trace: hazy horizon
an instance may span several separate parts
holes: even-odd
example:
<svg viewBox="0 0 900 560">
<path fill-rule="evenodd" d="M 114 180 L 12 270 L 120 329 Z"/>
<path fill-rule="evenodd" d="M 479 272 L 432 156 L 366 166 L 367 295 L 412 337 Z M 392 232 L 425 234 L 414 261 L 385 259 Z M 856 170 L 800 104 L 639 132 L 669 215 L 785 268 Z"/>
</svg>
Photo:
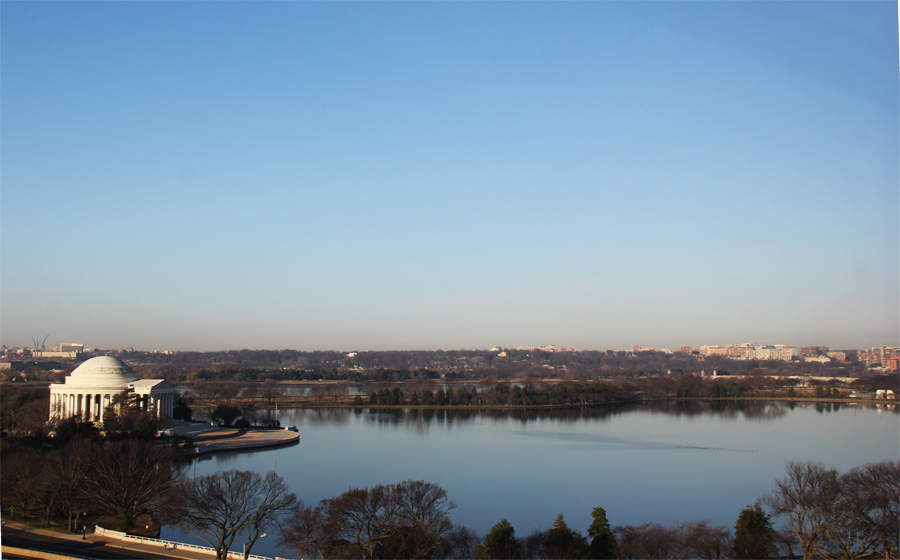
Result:
<svg viewBox="0 0 900 560">
<path fill-rule="evenodd" d="M 552 345 L 593 349 L 765 342 L 851 349 L 900 344 L 900 97 L 897 2 L 1 2 L 0 17 L 0 343 L 23 347 L 51 332 L 47 345 L 78 341 L 92 347 L 186 350 L 265 348 L 390 350 Z"/>
</svg>

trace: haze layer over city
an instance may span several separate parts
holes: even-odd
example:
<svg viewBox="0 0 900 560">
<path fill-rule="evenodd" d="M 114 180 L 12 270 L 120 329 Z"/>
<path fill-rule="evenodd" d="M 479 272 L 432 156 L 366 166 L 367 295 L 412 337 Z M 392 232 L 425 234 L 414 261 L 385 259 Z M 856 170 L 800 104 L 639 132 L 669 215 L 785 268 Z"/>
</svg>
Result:
<svg viewBox="0 0 900 560">
<path fill-rule="evenodd" d="M 405 350 L 557 345 L 587 349 L 721 345 L 758 340 L 841 349 L 896 346 L 900 338 L 898 12 L 894 2 L 248 3 L 3 2 L 0 6 L 0 109 L 2 116 L 0 313 L 3 345 L 26 346 L 52 332 L 51 344 L 78 341 L 98 347 L 183 350 L 264 349 Z"/>
</svg>

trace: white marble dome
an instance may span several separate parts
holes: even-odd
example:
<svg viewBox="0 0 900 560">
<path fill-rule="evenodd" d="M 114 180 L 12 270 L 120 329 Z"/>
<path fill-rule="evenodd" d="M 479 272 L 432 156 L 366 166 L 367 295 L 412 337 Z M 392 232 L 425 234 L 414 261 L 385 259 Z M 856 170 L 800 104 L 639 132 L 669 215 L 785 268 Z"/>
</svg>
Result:
<svg viewBox="0 0 900 560">
<path fill-rule="evenodd" d="M 89 359 L 77 367 L 65 380 L 65 386 L 88 386 L 98 388 L 115 388 L 126 389 L 128 385 L 140 379 L 131 368 L 117 358 L 109 356 L 100 356 Z"/>
</svg>

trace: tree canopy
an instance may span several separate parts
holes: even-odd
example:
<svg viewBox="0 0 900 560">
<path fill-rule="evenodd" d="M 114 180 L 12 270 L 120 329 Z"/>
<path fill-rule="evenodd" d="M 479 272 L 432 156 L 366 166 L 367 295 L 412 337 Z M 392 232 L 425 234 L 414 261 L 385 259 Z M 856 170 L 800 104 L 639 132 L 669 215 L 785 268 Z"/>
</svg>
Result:
<svg viewBox="0 0 900 560">
<path fill-rule="evenodd" d="M 311 557 L 388 558 L 429 558 L 458 545 L 466 545 L 458 540 L 466 533 L 451 523 L 449 513 L 456 506 L 447 498 L 446 491 L 436 484 L 428 482 L 408 480 L 396 484 L 376 486 L 372 488 L 353 488 L 334 498 L 322 500 L 317 507 L 299 507 L 286 522 L 281 538 L 284 545 Z"/>
<path fill-rule="evenodd" d="M 763 559 L 768 558 L 773 554 L 775 547 L 775 531 L 769 516 L 758 504 L 746 507 L 741 511 L 735 525 L 735 535 L 733 547 L 733 554 L 735 559 Z"/>
<path fill-rule="evenodd" d="M 515 534 L 515 530 L 505 518 L 494 525 L 484 538 L 484 544 L 475 546 L 478 554 L 479 558 L 495 560 L 510 559 L 514 559 L 519 557 L 519 544 Z"/>
<path fill-rule="evenodd" d="M 224 559 L 238 534 L 248 533 L 248 552 L 269 524 L 277 522 L 280 516 L 289 512 L 299 503 L 296 496 L 290 492 L 281 477 L 270 471 L 264 476 L 252 471 L 229 470 L 191 479 L 182 479 L 170 489 L 160 509 L 162 520 L 186 533 L 190 533 L 210 544 L 215 549 L 217 560 Z"/>
</svg>

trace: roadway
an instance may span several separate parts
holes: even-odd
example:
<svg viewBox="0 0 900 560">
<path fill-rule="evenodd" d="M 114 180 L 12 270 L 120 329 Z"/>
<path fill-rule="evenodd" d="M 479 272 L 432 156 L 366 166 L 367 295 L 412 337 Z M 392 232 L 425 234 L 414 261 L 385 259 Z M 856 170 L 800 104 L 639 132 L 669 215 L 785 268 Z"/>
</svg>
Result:
<svg viewBox="0 0 900 560">
<path fill-rule="evenodd" d="M 184 555 L 172 556 L 151 550 L 141 550 L 137 547 L 128 546 L 128 548 L 117 546 L 107 540 L 90 535 L 83 541 L 81 536 L 58 533 L 41 529 L 36 529 L 17 523 L 4 523 L 2 529 L 2 545 L 17 548 L 46 551 L 61 554 L 102 560 L 123 559 L 185 558 Z M 4 553 L 3 558 L 12 557 Z"/>
</svg>

